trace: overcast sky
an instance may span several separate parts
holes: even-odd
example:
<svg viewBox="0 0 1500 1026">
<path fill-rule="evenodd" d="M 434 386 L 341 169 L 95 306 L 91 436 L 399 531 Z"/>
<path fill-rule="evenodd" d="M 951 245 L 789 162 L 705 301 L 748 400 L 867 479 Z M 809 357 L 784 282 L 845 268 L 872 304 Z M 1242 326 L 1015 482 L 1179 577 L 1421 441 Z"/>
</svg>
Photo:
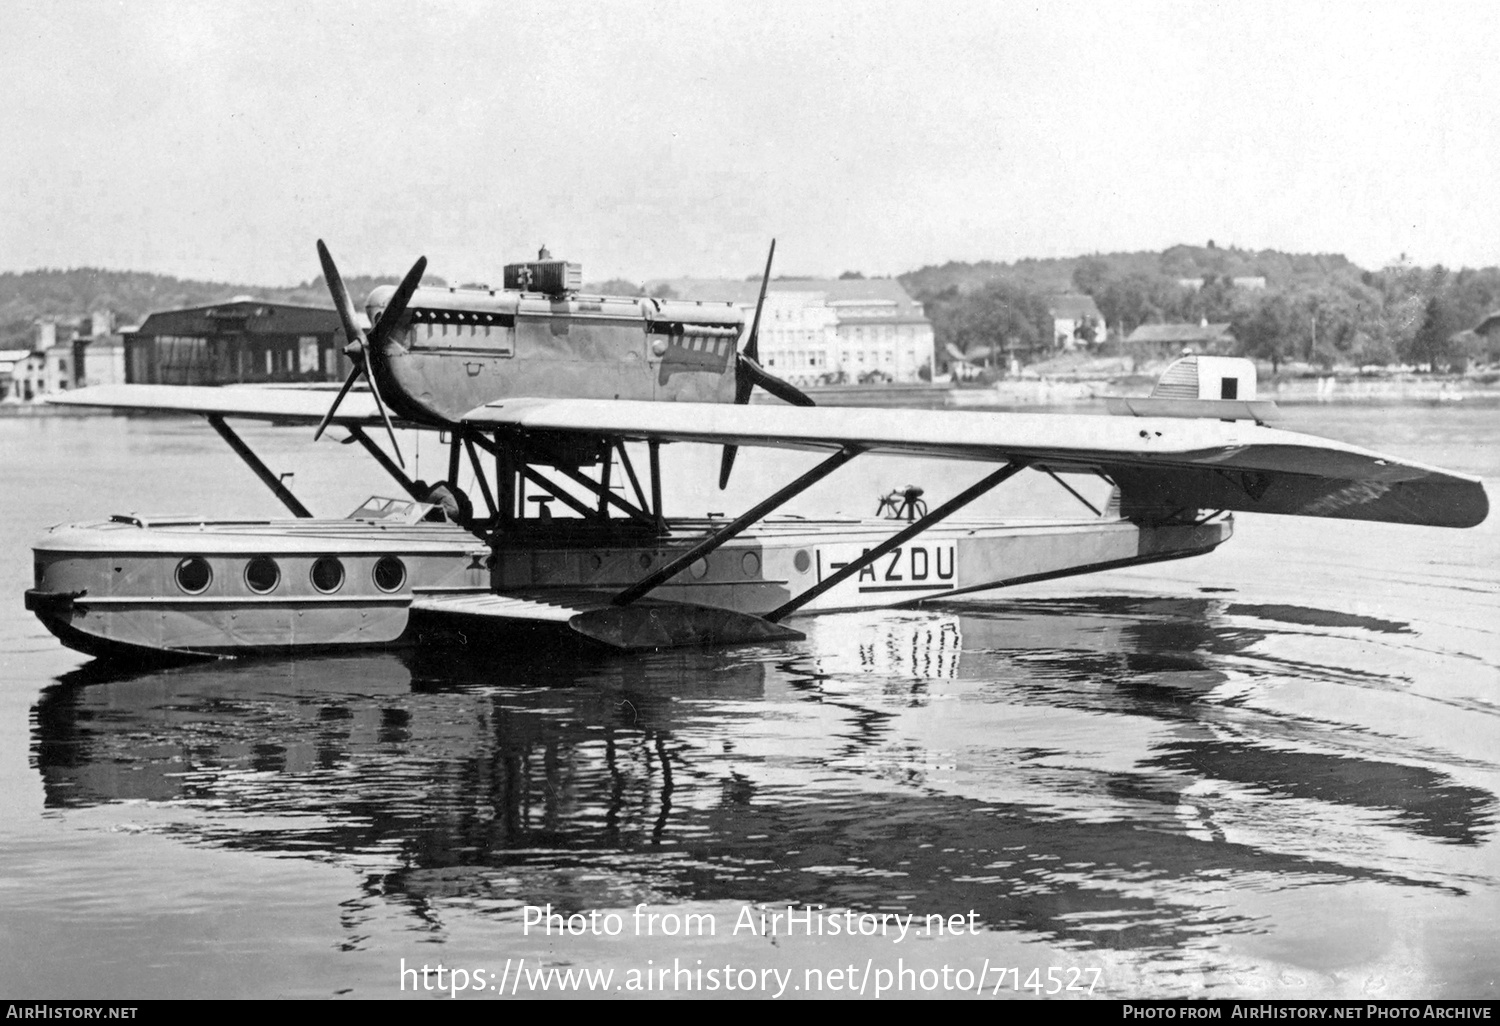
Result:
<svg viewBox="0 0 1500 1026">
<path fill-rule="evenodd" d="M 290 284 L 318 274 L 313 240 L 326 237 L 345 273 L 401 272 L 421 253 L 448 280 L 490 280 L 541 244 L 584 265 L 586 279 L 754 275 L 774 235 L 782 274 L 898 273 L 930 263 L 1162 248 L 1180 242 L 1343 254 L 1376 268 L 1404 253 L 1419 264 L 1500 264 L 1500 4 L 1103 3 L 639 2 L 106 2 L 8 0 L 0 43 L 0 270 L 92 265 L 264 285 Z"/>
</svg>

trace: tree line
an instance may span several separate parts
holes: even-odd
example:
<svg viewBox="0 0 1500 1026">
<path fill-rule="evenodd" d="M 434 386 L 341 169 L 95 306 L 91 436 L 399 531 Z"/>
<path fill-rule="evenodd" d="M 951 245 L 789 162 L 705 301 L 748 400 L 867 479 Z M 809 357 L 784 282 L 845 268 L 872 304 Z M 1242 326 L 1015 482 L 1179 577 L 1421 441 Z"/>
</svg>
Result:
<svg viewBox="0 0 1500 1026">
<path fill-rule="evenodd" d="M 1109 327 L 1090 342 L 1120 341 L 1141 325 L 1163 323 L 1228 323 L 1236 340 L 1236 354 L 1267 361 L 1278 371 L 1283 363 L 1299 362 L 1325 369 L 1400 364 L 1459 371 L 1473 363 L 1500 363 L 1500 340 L 1489 341 L 1472 330 L 1489 314 L 1500 310 L 1500 268 L 1451 270 L 1443 267 L 1419 268 L 1402 263 L 1373 272 L 1362 270 L 1342 256 L 1220 249 L 1211 244 L 1204 247 L 1177 246 L 1161 253 L 1097 255 L 1063 260 L 949 265 L 924 268 L 900 278 L 910 293 L 925 305 L 933 325 L 941 362 L 949 344 L 966 353 L 998 347 L 1045 355 L 1054 345 L 1048 299 L 1064 291 L 1091 296 Z"/>
</svg>

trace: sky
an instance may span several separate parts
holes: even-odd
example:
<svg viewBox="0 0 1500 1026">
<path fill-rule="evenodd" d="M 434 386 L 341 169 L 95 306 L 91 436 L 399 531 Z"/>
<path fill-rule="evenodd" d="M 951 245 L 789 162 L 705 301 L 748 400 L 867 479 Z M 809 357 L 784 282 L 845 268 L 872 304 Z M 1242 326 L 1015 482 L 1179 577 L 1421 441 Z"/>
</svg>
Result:
<svg viewBox="0 0 1500 1026">
<path fill-rule="evenodd" d="M 1500 3 L 1024 3 L 892 0 L 515 2 L 287 0 L 7 0 L 0 52 L 0 271 L 90 265 L 275 287 L 318 275 L 315 239 L 326 238 L 344 274 L 401 273 L 421 254 L 448 281 L 490 281 L 541 246 L 583 265 L 585 280 L 754 276 L 774 236 L 778 273 L 891 275 L 936 263 L 1159 249 L 1182 243 L 1340 253 L 1371 269 L 1398 259 L 1452 267 L 1500 265 Z"/>
</svg>

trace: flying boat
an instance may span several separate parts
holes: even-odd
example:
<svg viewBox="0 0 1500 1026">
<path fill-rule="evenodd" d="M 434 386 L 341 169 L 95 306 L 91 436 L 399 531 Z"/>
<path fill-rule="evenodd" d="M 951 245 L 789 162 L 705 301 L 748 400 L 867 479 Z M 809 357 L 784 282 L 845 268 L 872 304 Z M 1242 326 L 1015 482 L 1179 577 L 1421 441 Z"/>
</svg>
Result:
<svg viewBox="0 0 1500 1026">
<path fill-rule="evenodd" d="M 424 286 L 425 258 L 398 285 L 375 288 L 359 316 L 326 245 L 316 247 L 354 367 L 338 393 L 296 388 L 110 385 L 52 397 L 65 405 L 201 415 L 290 511 L 290 518 L 254 520 L 130 513 L 48 529 L 34 544 L 35 580 L 25 603 L 65 645 L 97 656 L 135 658 L 229 656 L 423 644 L 504 646 L 532 634 L 620 651 L 799 639 L 797 618 L 819 612 L 953 600 L 1017 584 L 1206 554 L 1230 538 L 1236 511 L 1465 529 L 1486 519 L 1488 498 L 1476 478 L 1273 426 L 1274 404 L 1257 399 L 1254 364 L 1237 358 L 1186 355 L 1168 368 L 1149 397 L 1112 399 L 1105 415 L 823 407 L 760 363 L 758 337 L 775 248 L 773 241 L 750 323 L 735 305 L 585 294 L 579 265 L 549 256 L 506 266 L 501 288 Z M 300 423 L 345 433 L 388 472 L 401 495 L 371 498 L 344 518 L 315 517 L 228 423 L 237 419 Z M 663 503 L 660 447 L 687 442 L 721 447 L 718 488 L 725 488 L 742 446 L 819 452 L 821 460 L 734 516 L 670 516 Z M 941 502 L 912 485 L 882 498 L 873 516 L 802 518 L 777 511 L 849 462 L 893 454 L 984 464 L 975 479 Z M 982 519 L 964 511 L 1024 470 L 1048 475 L 1080 503 L 1075 518 Z M 447 450 L 446 478 L 432 485 L 408 476 L 395 428 L 435 432 Z M 1079 477 L 1107 482 L 1108 500 L 1089 501 Z M 750 404 L 757 389 L 777 402 Z"/>
</svg>

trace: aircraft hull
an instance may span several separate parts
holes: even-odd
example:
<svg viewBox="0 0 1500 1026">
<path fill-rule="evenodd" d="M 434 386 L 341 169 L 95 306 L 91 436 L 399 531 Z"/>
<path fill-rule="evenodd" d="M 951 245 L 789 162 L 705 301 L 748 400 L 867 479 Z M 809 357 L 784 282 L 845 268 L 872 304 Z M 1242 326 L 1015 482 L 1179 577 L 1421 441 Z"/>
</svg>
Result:
<svg viewBox="0 0 1500 1026">
<path fill-rule="evenodd" d="M 559 610 L 577 605 L 583 596 L 596 616 L 609 597 L 701 540 L 717 524 L 707 520 L 672 521 L 670 535 L 641 542 L 589 538 L 575 529 L 549 539 L 547 522 L 528 520 L 512 538 L 493 549 L 450 524 L 391 525 L 343 520 L 208 521 L 192 518 L 116 520 L 51 528 L 34 546 L 36 586 L 26 594 L 27 605 L 66 646 L 94 655 L 121 658 L 283 655 L 455 641 L 443 628 L 458 625 L 469 639 L 477 626 L 503 645 L 505 637 L 550 632 L 576 642 Z M 1025 582 L 1201 554 L 1226 541 L 1233 529 L 1227 519 L 1206 524 L 1146 526 L 1119 519 L 964 521 L 955 518 L 929 530 L 808 603 L 798 614 L 938 601 Z M 675 604 L 763 616 L 881 543 L 902 525 L 900 521 L 771 518 L 706 556 L 651 593 L 650 602 L 660 610 Z M 533 612 L 476 616 L 463 602 L 487 595 L 525 597 L 496 605 Z M 338 565 L 338 587 L 327 588 L 330 565 Z M 414 599 L 427 611 L 419 621 L 411 616 Z M 390 569 L 392 558 L 400 563 L 399 583 Z M 276 581 L 270 584 L 267 559 L 276 567 Z"/>
<path fill-rule="evenodd" d="M 818 596 L 800 610 L 799 614 L 888 606 L 911 605 L 1033 581 L 1204 553 L 1228 539 L 1233 528 L 1228 520 L 1207 524 L 1146 527 L 1124 519 L 1013 519 L 1002 522 L 953 518 L 925 531 L 907 545 L 877 559 L 869 568 Z M 830 519 L 770 518 L 706 557 L 650 593 L 653 599 L 727 608 L 754 614 L 765 614 L 828 577 L 899 530 L 906 522 L 888 519 Z M 551 547 L 532 538 L 520 538 L 515 546 L 496 549 L 493 587 L 501 593 L 618 592 L 699 541 L 724 521 L 673 520 L 673 536 L 651 546 Z"/>
<path fill-rule="evenodd" d="M 34 543 L 35 587 L 26 593 L 26 604 L 63 643 L 79 651 L 110 658 L 245 655 L 384 647 L 404 643 L 413 591 L 485 587 L 489 549 L 465 531 L 445 523 L 392 524 L 338 519 L 286 519 L 259 521 L 215 521 L 192 518 L 121 518 L 115 520 L 53 527 Z M 207 579 L 184 579 L 179 570 L 190 560 L 199 560 L 208 568 Z M 271 588 L 269 575 L 257 581 L 251 563 L 272 560 L 277 578 Z M 314 581 L 314 567 L 322 560 L 322 577 Z M 375 571 L 383 559 L 388 561 L 380 578 Z"/>
</svg>

